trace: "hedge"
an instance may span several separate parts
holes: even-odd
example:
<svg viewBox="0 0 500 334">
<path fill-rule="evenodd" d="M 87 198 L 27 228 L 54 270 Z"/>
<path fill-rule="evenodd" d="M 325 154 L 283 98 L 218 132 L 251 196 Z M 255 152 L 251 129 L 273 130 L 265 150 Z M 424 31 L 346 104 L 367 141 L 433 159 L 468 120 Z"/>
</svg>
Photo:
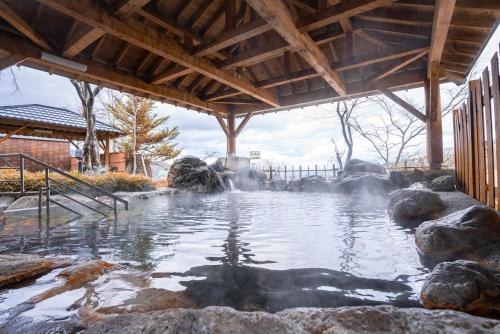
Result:
<svg viewBox="0 0 500 334">
<path fill-rule="evenodd" d="M 102 188 L 110 192 L 123 191 L 129 192 L 136 191 L 143 191 L 155 189 L 155 187 L 152 180 L 142 175 L 132 175 L 125 173 L 110 173 L 95 175 L 80 174 L 76 172 L 70 172 L 69 174 L 87 182 Z M 0 180 L 4 181 L 0 183 L 0 192 L 20 192 L 19 173 L 17 170 L 4 169 L 0 171 Z M 25 171 L 25 185 L 26 191 L 37 191 L 45 185 L 45 172 L 33 172 Z M 89 188 L 78 183 L 57 173 L 50 173 L 49 177 L 54 180 L 80 190 L 89 190 Z M 64 190 L 62 186 L 53 183 L 51 187 L 60 190 Z M 13 181 L 11 182 L 3 182 L 5 181 Z"/>
</svg>

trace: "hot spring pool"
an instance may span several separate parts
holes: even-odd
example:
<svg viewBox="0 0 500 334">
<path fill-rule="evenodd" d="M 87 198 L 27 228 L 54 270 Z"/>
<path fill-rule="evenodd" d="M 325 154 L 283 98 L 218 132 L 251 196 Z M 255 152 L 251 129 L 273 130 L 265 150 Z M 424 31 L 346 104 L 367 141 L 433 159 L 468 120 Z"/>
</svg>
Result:
<svg viewBox="0 0 500 334">
<path fill-rule="evenodd" d="M 0 232 L 0 253 L 19 252 L 70 256 L 86 259 L 102 259 L 109 262 L 122 264 L 122 269 L 113 271 L 82 288 L 49 299 L 26 311 L 15 311 L 25 316 L 63 319 L 74 314 L 79 305 L 92 301 L 94 307 L 111 307 L 125 304 L 141 291 L 152 288 L 183 292 L 198 306 L 217 305 L 230 306 L 240 310 L 264 310 L 273 312 L 292 307 L 330 307 L 356 305 L 392 304 L 401 307 L 418 306 L 418 293 L 428 271 L 420 262 L 414 243 L 414 230 L 399 226 L 388 218 L 386 211 L 386 200 L 374 197 L 352 198 L 334 194 L 322 194 L 275 192 L 236 192 L 215 195 L 181 195 L 161 196 L 132 201 L 130 210 L 120 212 L 118 223 L 86 217 L 51 227 L 49 236 L 38 232 L 38 221 L 24 220 L 24 226 L 32 224 L 31 233 L 20 236 L 8 229 Z M 0 290 L 0 323 L 12 317 L 12 309 L 36 294 L 55 285 L 55 272 L 16 288 Z"/>
</svg>

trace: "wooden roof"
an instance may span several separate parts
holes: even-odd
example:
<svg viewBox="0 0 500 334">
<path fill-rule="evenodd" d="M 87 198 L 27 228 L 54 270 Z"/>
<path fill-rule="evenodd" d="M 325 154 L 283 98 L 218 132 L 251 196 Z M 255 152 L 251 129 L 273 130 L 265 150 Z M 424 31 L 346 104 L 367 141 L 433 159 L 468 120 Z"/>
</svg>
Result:
<svg viewBox="0 0 500 334">
<path fill-rule="evenodd" d="M 500 0 L 223 0 L 0 0 L 0 69 L 16 63 L 83 80 L 220 116 L 230 113 L 241 115 L 269 112 L 362 94 L 371 94 L 381 89 L 396 89 L 422 86 L 430 66 L 439 66 L 442 80 L 459 81 L 465 77 L 496 26 L 500 13 Z M 42 56 L 42 52 L 76 62 L 72 65 Z"/>
<path fill-rule="evenodd" d="M 25 135 L 59 139 L 80 140 L 85 140 L 87 129 L 85 118 L 81 115 L 77 113 L 66 109 L 36 104 L 23 105 L 0 106 L 0 133 Z M 103 122 L 96 121 L 96 134 L 99 139 L 114 138 L 124 135 L 121 131 Z"/>
</svg>

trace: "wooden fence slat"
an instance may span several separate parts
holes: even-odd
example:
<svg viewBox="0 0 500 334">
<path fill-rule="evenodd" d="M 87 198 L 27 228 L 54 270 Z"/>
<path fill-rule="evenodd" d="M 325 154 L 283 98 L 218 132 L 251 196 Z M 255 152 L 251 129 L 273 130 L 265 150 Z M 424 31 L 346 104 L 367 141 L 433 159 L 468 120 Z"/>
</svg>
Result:
<svg viewBox="0 0 500 334">
<path fill-rule="evenodd" d="M 481 81 L 477 79 L 475 90 L 476 101 L 477 125 L 477 146 L 479 169 L 477 172 L 479 175 L 479 201 L 486 204 L 486 171 L 484 137 L 484 119 L 482 97 Z"/>
<path fill-rule="evenodd" d="M 496 153 L 496 187 L 497 191 L 496 202 L 496 208 L 500 210 L 499 198 L 498 193 L 500 189 L 500 143 L 500 95 L 499 72 L 499 66 L 498 55 L 496 52 L 491 61 L 492 83 L 491 90 L 491 94 L 493 97 L 493 108 L 495 131 Z"/>
<path fill-rule="evenodd" d="M 494 159 L 493 136 L 492 126 L 491 101 L 489 75 L 488 67 L 486 67 L 482 74 L 483 92 L 483 98 L 485 121 L 485 147 L 487 162 L 487 204 L 491 207 L 495 208 L 495 191 L 494 168 Z"/>
<path fill-rule="evenodd" d="M 475 122 L 473 103 L 472 85 L 469 82 L 470 93 L 469 91 L 468 103 L 466 107 L 467 113 L 467 119 L 468 125 L 467 129 L 468 147 L 468 164 L 469 172 L 468 179 L 469 189 L 468 193 L 471 197 L 475 197 L 475 189 L 476 191 L 475 182 L 475 169 L 476 165 L 475 156 L 475 151 L 474 120 Z"/>
</svg>

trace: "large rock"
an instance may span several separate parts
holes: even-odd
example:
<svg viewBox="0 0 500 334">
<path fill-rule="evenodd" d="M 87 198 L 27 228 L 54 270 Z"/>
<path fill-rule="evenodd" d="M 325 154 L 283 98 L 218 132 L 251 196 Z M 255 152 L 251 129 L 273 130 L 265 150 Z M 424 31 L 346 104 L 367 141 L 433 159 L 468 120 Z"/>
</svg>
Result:
<svg viewBox="0 0 500 334">
<path fill-rule="evenodd" d="M 222 179 L 214 169 L 206 164 L 204 161 L 192 156 L 187 156 L 175 161 L 172 165 L 169 172 L 168 179 L 169 186 L 180 189 L 195 192 L 223 192 L 226 188 Z"/>
<path fill-rule="evenodd" d="M 399 189 L 394 191 L 390 194 L 388 206 L 388 212 L 390 217 L 396 220 L 417 220 L 431 218 L 436 214 L 442 211 L 445 207 L 445 206 L 438 194 L 426 190 L 405 188 L 406 189 Z"/>
<path fill-rule="evenodd" d="M 281 179 L 276 179 L 278 180 L 272 180 L 265 183 L 264 188 L 265 190 L 276 191 L 285 191 L 287 186 L 287 182 L 285 180 Z"/>
<path fill-rule="evenodd" d="M 483 316 L 500 317 L 500 272 L 495 272 L 483 267 L 479 263 L 468 261 L 461 260 L 453 262 L 443 262 L 437 265 L 432 272 L 426 279 L 420 295 L 421 302 L 424 307 L 434 309 L 449 309 L 461 311 Z"/>
<path fill-rule="evenodd" d="M 25 254 L 11 254 L 9 255 L 0 255 L 0 288 L 10 284 L 16 283 L 45 274 L 55 269 L 67 266 L 71 264 L 70 260 L 62 259 L 55 259 L 45 258 L 37 255 Z"/>
<path fill-rule="evenodd" d="M 286 191 L 297 192 L 324 192 L 329 191 L 330 187 L 330 183 L 329 183 L 321 176 L 315 175 L 311 175 L 302 178 L 298 180 L 289 182 L 286 187 Z"/>
<path fill-rule="evenodd" d="M 418 308 L 399 309 L 391 306 L 381 306 L 371 307 L 345 307 L 329 309 L 309 308 L 290 309 L 274 314 L 262 312 L 239 312 L 227 307 L 209 307 L 200 310 L 186 309 L 178 309 L 162 312 L 156 312 L 115 316 L 99 322 L 86 329 L 85 333 L 90 334 L 173 333 L 217 333 L 221 334 L 238 333 L 242 334 L 251 333 L 271 333 L 275 334 L 288 333 L 304 334 L 317 333 L 375 334 L 388 333 L 398 333 L 419 334 L 423 333 L 442 334 L 461 334 L 498 333 L 500 329 L 500 321 L 478 317 L 455 311 L 429 310 Z"/>
<path fill-rule="evenodd" d="M 357 173 L 357 174 L 350 175 L 344 174 L 341 179 L 332 184 L 332 191 L 347 194 L 385 194 L 389 192 L 392 188 L 390 181 L 386 176 L 378 174 L 370 173 L 365 173 L 361 174 Z"/>
<path fill-rule="evenodd" d="M 343 173 L 369 173 L 382 174 L 386 174 L 386 170 L 385 169 L 382 165 L 361 160 L 357 159 L 352 159 L 345 165 Z"/>
<path fill-rule="evenodd" d="M 392 171 L 389 178 L 392 185 L 396 188 L 405 188 L 416 182 L 421 182 L 425 180 L 424 174 L 421 170 L 415 169 L 411 172 L 407 171 Z"/>
<path fill-rule="evenodd" d="M 428 185 L 431 190 L 440 192 L 444 192 L 455 191 L 455 178 L 449 175 L 445 175 L 436 178 L 431 181 L 430 181 Z"/>
<path fill-rule="evenodd" d="M 418 250 L 424 256 L 432 259 L 436 261 L 451 261 L 461 259 L 475 261 L 479 262 L 493 270 L 500 270 L 500 218 L 497 211 L 486 206 L 481 205 L 477 205 L 466 209 L 455 212 L 436 220 L 425 222 L 418 227 L 415 234 L 415 239 Z"/>
</svg>

